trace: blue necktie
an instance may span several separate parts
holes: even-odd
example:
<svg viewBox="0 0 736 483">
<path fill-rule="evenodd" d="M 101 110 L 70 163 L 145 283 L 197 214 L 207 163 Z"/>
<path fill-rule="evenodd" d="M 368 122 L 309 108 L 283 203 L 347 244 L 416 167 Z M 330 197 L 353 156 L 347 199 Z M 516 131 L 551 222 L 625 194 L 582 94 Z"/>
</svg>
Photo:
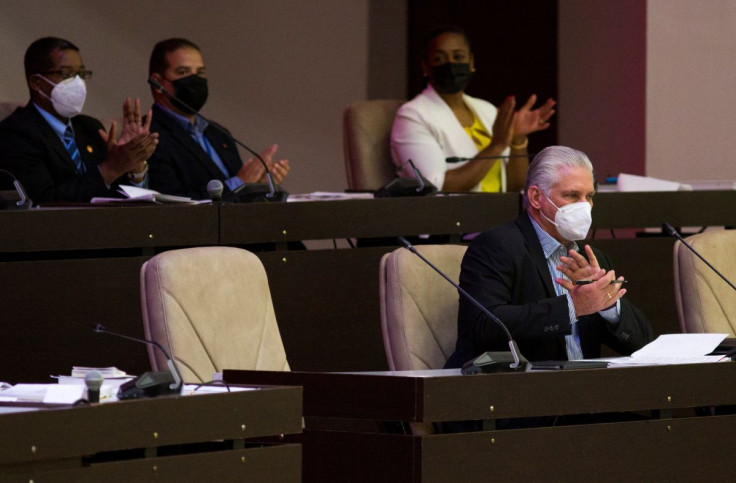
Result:
<svg viewBox="0 0 736 483">
<path fill-rule="evenodd" d="M 67 126 L 63 138 L 64 145 L 75 165 L 79 173 L 85 173 L 86 169 L 84 164 L 82 161 L 81 156 L 75 142 L 73 130 L 71 126 Z"/>
</svg>

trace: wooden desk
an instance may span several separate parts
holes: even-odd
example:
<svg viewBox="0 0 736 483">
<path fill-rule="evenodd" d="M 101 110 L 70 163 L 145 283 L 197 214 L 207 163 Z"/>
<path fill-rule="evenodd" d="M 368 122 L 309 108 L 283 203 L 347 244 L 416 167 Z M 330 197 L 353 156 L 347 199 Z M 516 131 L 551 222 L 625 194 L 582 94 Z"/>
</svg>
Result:
<svg viewBox="0 0 736 483">
<path fill-rule="evenodd" d="M 117 365 L 131 373 L 141 373 L 150 368 L 145 346 L 94 334 L 90 328 L 100 322 L 113 331 L 143 337 L 140 306 L 139 273 L 142 263 L 159 251 L 192 246 L 274 244 L 276 250 L 257 253 L 266 267 L 277 319 L 292 369 L 306 371 L 359 371 L 387 369 L 381 335 L 378 290 L 378 267 L 381 256 L 399 246 L 395 244 L 353 249 L 286 250 L 286 242 L 343 238 L 382 238 L 390 243 L 399 235 L 437 234 L 459 239 L 460 234 L 484 230 L 516 218 L 521 205 L 517 194 L 476 194 L 440 197 L 214 206 L 168 206 L 33 210 L 22 212 L 0 211 L 0 300 L 2 328 L 0 335 L 0 380 L 47 383 L 49 374 L 68 373 L 72 365 L 101 366 Z M 707 224 L 736 226 L 736 191 L 657 193 L 604 193 L 597 195 L 593 216 L 596 229 L 658 227 L 665 220 L 676 226 Z M 594 240 L 594 244 L 612 256 L 618 272 L 630 280 L 628 297 L 649 316 L 656 334 L 679 331 L 674 305 L 672 265 L 672 237 Z M 44 354 L 44 365 L 26 365 L 28 354 Z"/>
<path fill-rule="evenodd" d="M 520 198 L 518 194 L 505 193 L 501 194 L 476 194 L 415 198 L 385 198 L 368 200 L 322 201 L 279 204 L 223 205 L 220 212 L 221 232 L 221 243 L 227 245 L 260 242 L 279 242 L 344 238 L 361 238 L 384 237 L 395 239 L 399 235 L 407 236 L 424 234 L 447 235 L 460 235 L 484 230 L 514 219 L 520 211 Z"/>
<path fill-rule="evenodd" d="M 720 191 L 707 191 L 646 192 L 596 193 L 592 229 L 661 227 L 665 221 L 675 227 L 692 226 L 736 226 L 736 211 L 732 209 L 736 204 L 736 190 Z"/>
<path fill-rule="evenodd" d="M 252 439 L 301 432 L 302 389 L 297 387 L 286 388 L 265 387 L 253 391 L 208 395 L 157 398 L 62 409 L 49 409 L 0 415 L 0 425 L 3 435 L 0 439 L 0 481 L 295 481 L 301 481 L 301 446 L 297 444 L 256 445 Z"/>
<path fill-rule="evenodd" d="M 85 251 L 107 251 L 127 249 L 154 249 L 160 247 L 178 247 L 219 244 L 217 206 L 198 205 L 194 206 L 148 206 L 103 208 L 53 209 L 35 209 L 24 211 L 0 211 L 0 225 L 4 228 L 0 240 L 0 254 L 21 254 L 11 259 L 23 260 L 46 259 L 51 256 L 42 252 L 57 252 L 56 258 L 61 258 L 63 252 L 70 252 L 65 258 L 78 258 Z M 91 254 L 106 257 L 118 255 L 118 253 L 91 252 Z"/>
<path fill-rule="evenodd" d="M 697 416 L 693 408 L 736 404 L 736 364 L 732 363 L 463 376 L 454 371 L 428 371 L 424 373 L 282 373 L 247 371 L 224 371 L 227 382 L 262 382 L 300 384 L 304 387 L 304 413 L 307 423 L 304 446 L 304 481 L 319 481 L 340 476 L 347 481 L 395 481 L 420 482 L 477 481 L 661 481 L 724 480 L 732 465 L 736 415 Z M 390 434 L 379 431 L 347 429 L 344 420 L 429 422 L 531 417 L 630 411 L 658 414 L 658 419 L 430 435 Z"/>
</svg>

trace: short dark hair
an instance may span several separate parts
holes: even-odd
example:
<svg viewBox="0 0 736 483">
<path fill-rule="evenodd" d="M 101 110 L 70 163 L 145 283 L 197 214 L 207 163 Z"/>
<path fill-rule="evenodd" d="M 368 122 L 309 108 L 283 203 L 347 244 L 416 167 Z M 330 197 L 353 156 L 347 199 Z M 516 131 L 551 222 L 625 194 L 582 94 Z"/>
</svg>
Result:
<svg viewBox="0 0 736 483">
<path fill-rule="evenodd" d="M 199 46 L 188 40 L 183 38 L 170 38 L 157 43 L 152 51 L 149 63 L 149 76 L 154 73 L 161 74 L 169 67 L 166 57 L 168 53 L 175 51 L 182 48 L 191 48 L 200 52 Z"/>
<path fill-rule="evenodd" d="M 464 40 L 468 47 L 468 50 L 471 50 L 471 43 L 468 35 L 466 31 L 460 27 L 452 25 L 448 25 L 444 26 L 438 27 L 429 32 L 424 38 L 422 44 L 422 59 L 427 60 L 431 43 L 438 37 L 446 33 L 450 33 L 457 34 L 463 37 Z"/>
<path fill-rule="evenodd" d="M 33 42 L 26 51 L 24 58 L 25 77 L 30 77 L 31 75 L 52 70 L 55 65 L 50 55 L 56 50 L 73 50 L 79 53 L 79 48 L 71 42 L 60 38 L 52 37 L 44 37 Z"/>
</svg>

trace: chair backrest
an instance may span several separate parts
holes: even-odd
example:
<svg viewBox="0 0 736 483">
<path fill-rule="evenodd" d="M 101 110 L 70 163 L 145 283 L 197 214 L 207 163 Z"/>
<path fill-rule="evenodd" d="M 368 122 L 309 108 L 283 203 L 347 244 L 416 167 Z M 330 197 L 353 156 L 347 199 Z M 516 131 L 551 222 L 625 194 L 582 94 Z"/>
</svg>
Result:
<svg viewBox="0 0 736 483">
<path fill-rule="evenodd" d="M 271 370 L 289 370 L 284 348 L 276 321 L 264 266 L 255 255 L 242 249 L 227 247 L 198 247 L 194 248 L 167 251 L 157 255 L 144 264 L 141 270 L 141 287 L 142 309 L 145 336 L 163 346 L 176 362 L 185 382 L 202 382 L 211 380 L 213 373 L 228 369 Z M 149 348 L 149 359 L 154 370 L 166 370 L 166 359 L 159 351 Z"/>
<path fill-rule="evenodd" d="M 26 105 L 22 102 L 12 101 L 0 101 L 0 121 L 4 119 L 14 112 L 17 108 Z"/>
<path fill-rule="evenodd" d="M 727 284 L 683 244 L 677 240 L 674 247 L 674 272 L 675 300 L 680 326 L 683 332 L 712 333 L 727 333 L 734 338 L 736 331 L 736 292 Z M 719 230 L 706 232 L 689 237 L 685 240 L 726 277 L 732 281 L 736 278 L 736 230 Z"/>
<path fill-rule="evenodd" d="M 458 294 L 456 289 L 409 250 L 401 248 L 383 256 L 380 265 L 380 303 L 383 340 L 390 370 L 421 370 L 442 368 L 454 350 L 457 337 Z M 456 245 L 422 245 L 415 248 L 455 282 L 459 280 L 461 262 L 467 247 Z"/>
<path fill-rule="evenodd" d="M 345 109 L 343 120 L 343 133 L 345 165 L 348 188 L 355 190 L 376 190 L 397 177 L 395 168 L 391 160 L 390 135 L 395 115 L 398 109 L 406 101 L 398 100 L 370 100 L 353 103 Z"/>
</svg>

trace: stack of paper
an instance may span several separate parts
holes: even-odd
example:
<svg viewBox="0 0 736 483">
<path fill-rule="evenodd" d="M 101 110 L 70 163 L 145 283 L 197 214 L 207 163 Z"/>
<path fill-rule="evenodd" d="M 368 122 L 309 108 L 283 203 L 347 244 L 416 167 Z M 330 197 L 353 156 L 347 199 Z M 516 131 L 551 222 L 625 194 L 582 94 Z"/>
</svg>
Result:
<svg viewBox="0 0 736 483">
<path fill-rule="evenodd" d="M 712 356 L 706 355 L 714 351 L 722 341 L 726 338 L 728 334 L 715 334 L 709 333 L 691 334 L 667 334 L 661 335 L 654 341 L 627 357 L 603 359 L 612 364 L 631 364 L 656 365 L 718 362 L 724 360 L 723 356 Z"/>
<path fill-rule="evenodd" d="M 357 192 L 353 193 L 337 192 L 311 192 L 313 193 L 297 194 L 290 195 L 286 202 L 312 201 L 330 201 L 343 200 L 366 199 L 373 199 L 374 197 L 373 192 L 369 193 Z"/>
<path fill-rule="evenodd" d="M 212 202 L 209 200 L 195 201 L 188 197 L 185 197 L 163 194 L 153 190 L 131 186 L 121 185 L 118 191 L 126 197 L 124 198 L 112 198 L 98 197 L 92 198 L 91 203 L 97 204 L 102 203 L 117 203 L 136 202 L 167 203 L 194 204 Z"/>
<path fill-rule="evenodd" d="M 656 191 L 667 191 L 692 190 L 692 187 L 678 182 L 655 178 L 646 176 L 642 176 L 620 173 L 617 180 L 617 190 L 622 192 L 643 191 L 651 192 Z"/>
<path fill-rule="evenodd" d="M 77 377 L 84 378 L 87 374 L 93 371 L 97 371 L 101 374 L 103 378 L 113 378 L 128 377 L 125 371 L 123 371 L 115 367 L 102 367 L 98 368 L 92 367 L 74 366 L 72 370 L 71 377 Z"/>
</svg>

